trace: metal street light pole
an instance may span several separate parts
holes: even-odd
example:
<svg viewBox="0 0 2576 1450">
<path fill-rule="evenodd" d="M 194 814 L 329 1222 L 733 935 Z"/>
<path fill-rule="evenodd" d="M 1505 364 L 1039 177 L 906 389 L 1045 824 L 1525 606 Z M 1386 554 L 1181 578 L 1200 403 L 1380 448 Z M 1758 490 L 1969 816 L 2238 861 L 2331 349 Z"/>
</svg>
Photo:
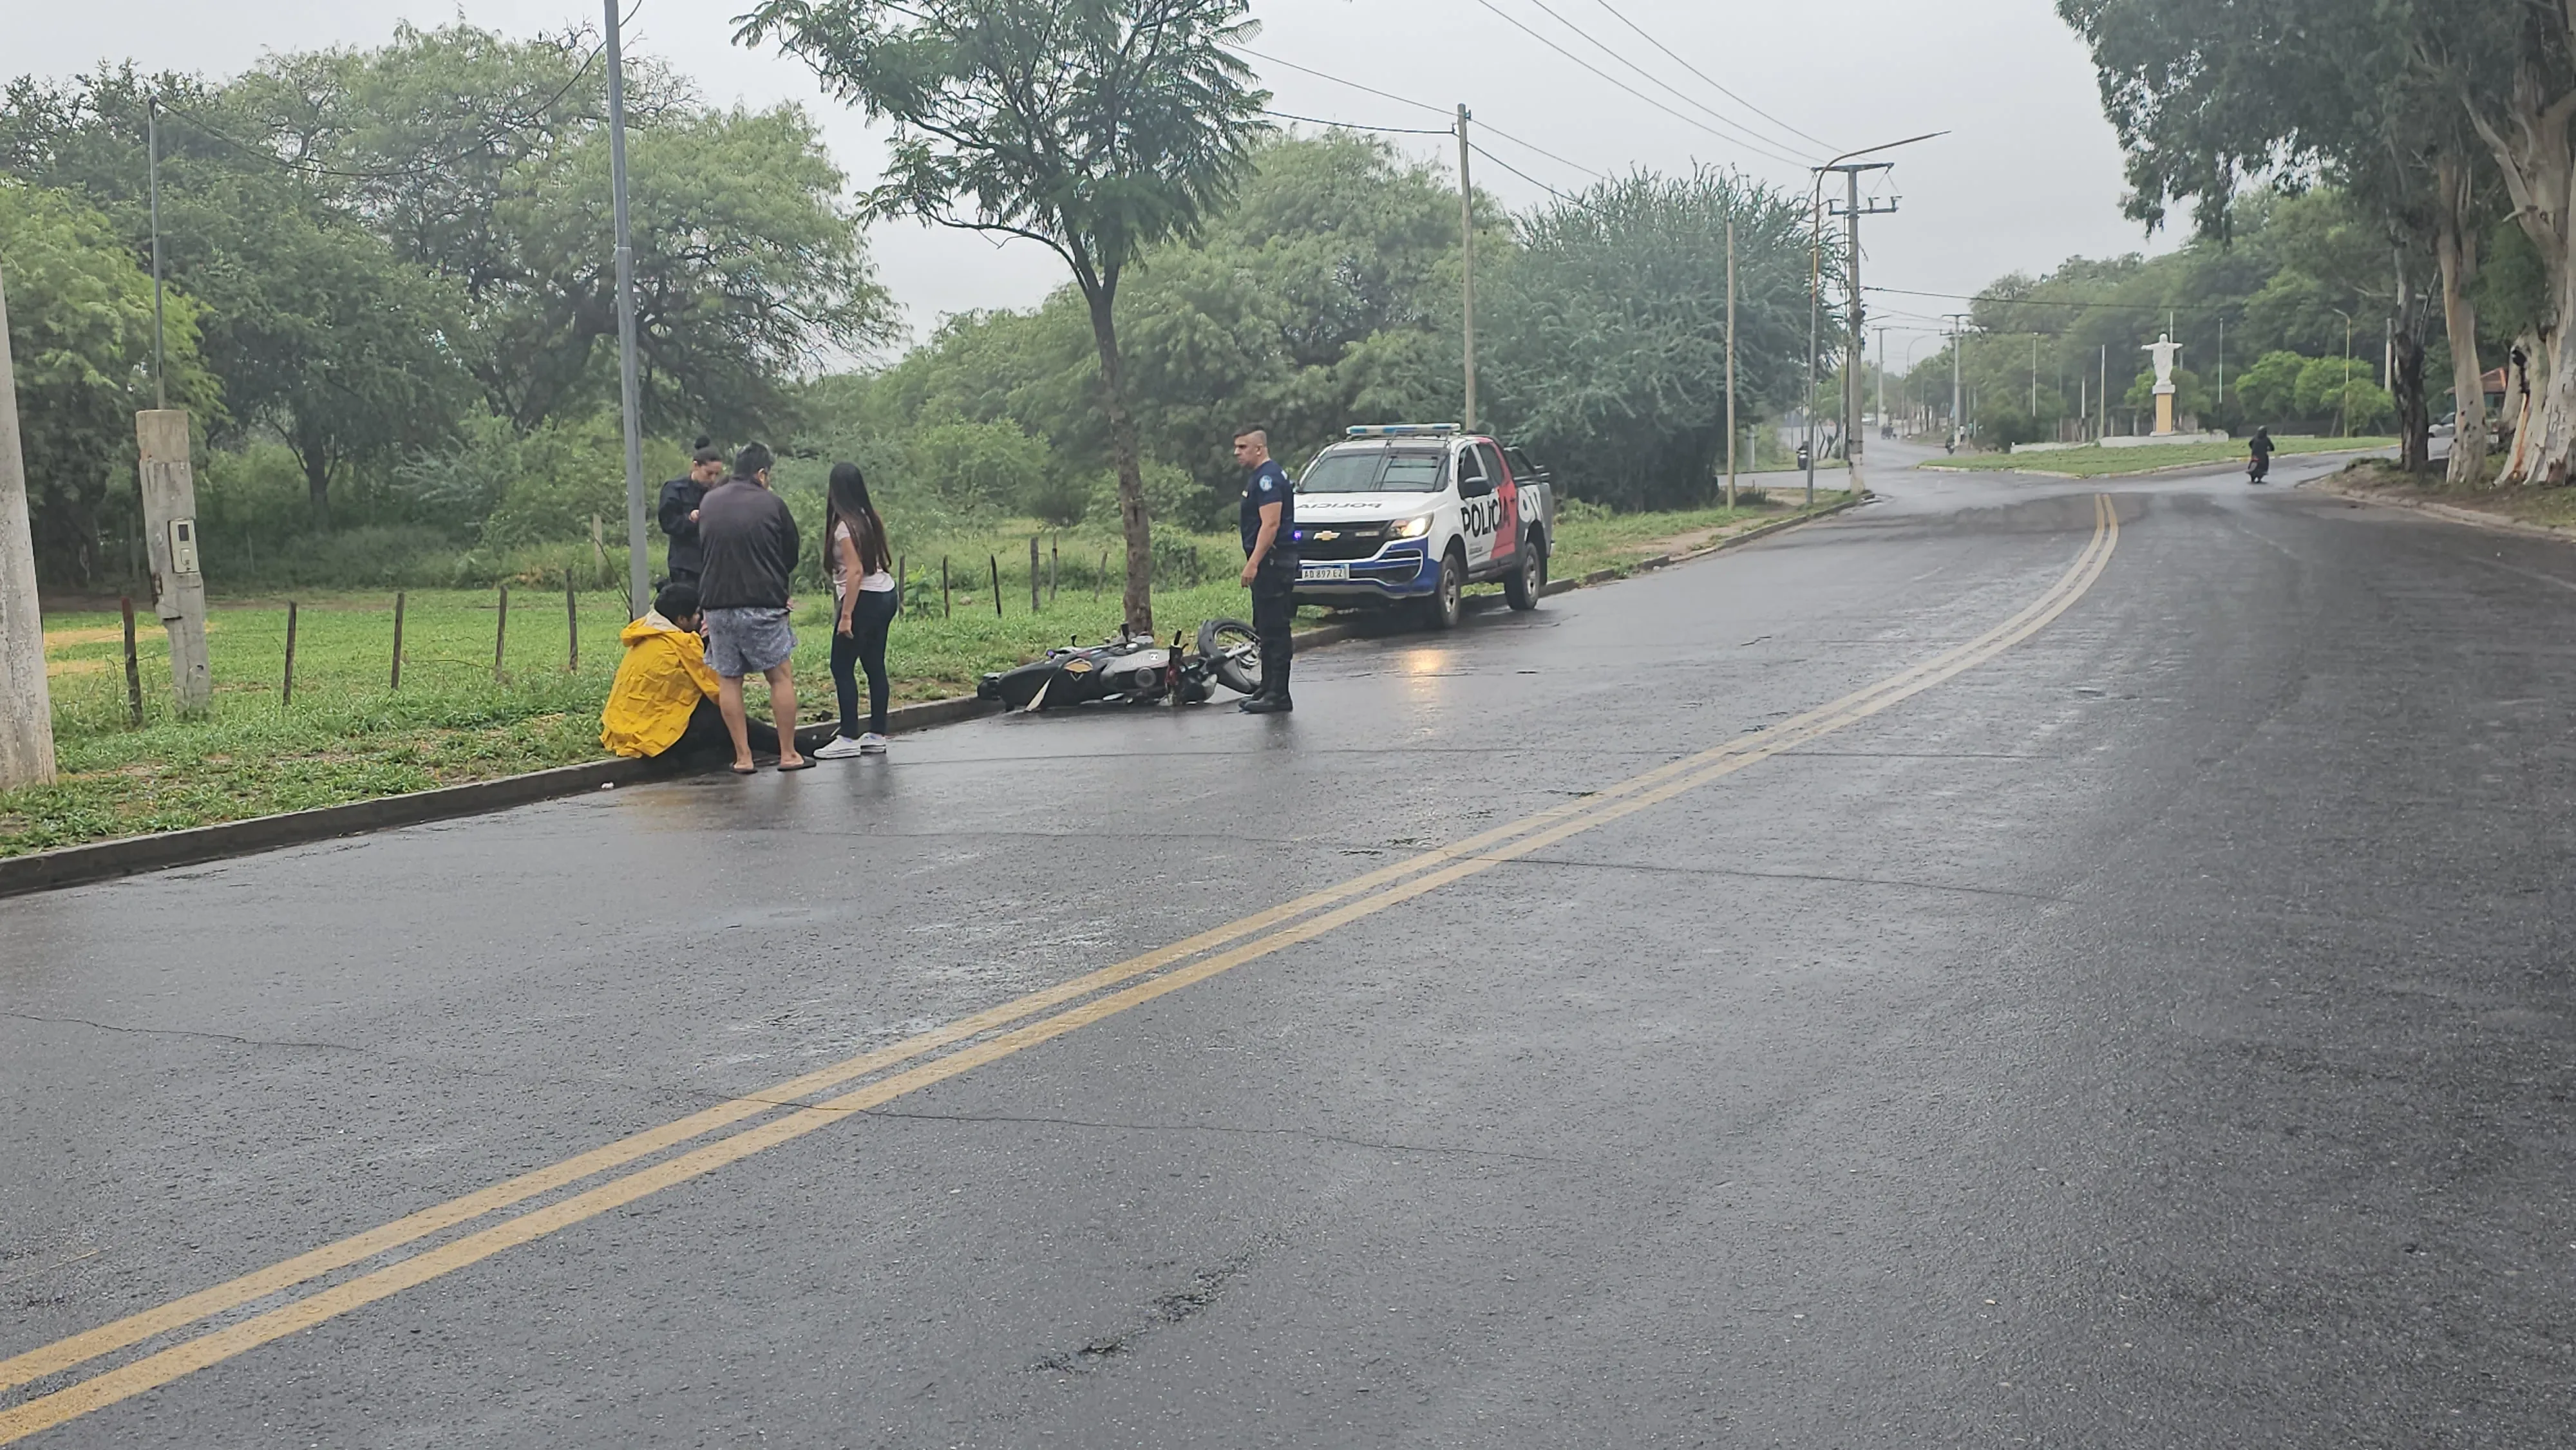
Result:
<svg viewBox="0 0 2576 1450">
<path fill-rule="evenodd" d="M 640 393 L 634 267 L 628 200 L 622 48 L 618 0 L 603 0 L 610 114 L 613 228 L 620 350 L 620 380 L 626 478 L 630 618 L 641 618 L 650 608 L 645 505 L 640 432 Z"/>
<path fill-rule="evenodd" d="M 1456 132 L 1459 144 L 1460 186 L 1462 236 L 1462 297 L 1464 396 L 1462 428 L 1472 433 L 1476 426 L 1476 371 L 1474 306 L 1474 249 L 1469 129 L 1472 114 L 1463 102 L 1456 107 Z"/>
<path fill-rule="evenodd" d="M 2339 308 L 2329 308 L 2344 319 L 2344 355 L 2343 382 L 2339 402 L 2337 436 L 2349 436 L 2349 389 L 2351 365 L 2351 337 L 2353 322 L 2352 315 Z"/>
</svg>

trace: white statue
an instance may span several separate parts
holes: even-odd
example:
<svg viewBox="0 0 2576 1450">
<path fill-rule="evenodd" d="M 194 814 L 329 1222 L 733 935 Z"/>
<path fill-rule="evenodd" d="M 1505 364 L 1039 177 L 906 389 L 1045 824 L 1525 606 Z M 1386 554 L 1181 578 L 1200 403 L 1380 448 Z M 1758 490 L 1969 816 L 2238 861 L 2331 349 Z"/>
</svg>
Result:
<svg viewBox="0 0 2576 1450">
<path fill-rule="evenodd" d="M 2141 346 L 2143 350 L 2152 353 L 2155 375 L 2155 389 L 2161 392 L 2171 392 L 2174 388 L 2172 376 L 2176 356 L 2182 348 L 2173 342 L 2168 334 L 2161 334 L 2157 342 Z"/>
</svg>

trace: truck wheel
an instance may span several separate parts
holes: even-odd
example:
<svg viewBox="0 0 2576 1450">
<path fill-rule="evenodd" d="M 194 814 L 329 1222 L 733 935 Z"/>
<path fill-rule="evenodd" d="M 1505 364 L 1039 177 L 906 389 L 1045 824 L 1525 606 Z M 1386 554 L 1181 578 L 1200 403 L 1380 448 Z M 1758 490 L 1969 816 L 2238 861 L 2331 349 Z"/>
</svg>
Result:
<svg viewBox="0 0 2576 1450">
<path fill-rule="evenodd" d="M 1437 589 L 1422 605 L 1422 622 L 1430 629 L 1443 631 L 1455 628 L 1463 615 L 1463 590 L 1465 582 L 1465 567 L 1462 554 L 1454 546 L 1443 557 Z"/>
<path fill-rule="evenodd" d="M 1505 580 L 1506 598 L 1510 608 L 1516 611 L 1528 611 L 1536 607 L 1547 583 L 1547 561 L 1543 536 L 1533 532 L 1521 542 L 1519 568 Z"/>
</svg>

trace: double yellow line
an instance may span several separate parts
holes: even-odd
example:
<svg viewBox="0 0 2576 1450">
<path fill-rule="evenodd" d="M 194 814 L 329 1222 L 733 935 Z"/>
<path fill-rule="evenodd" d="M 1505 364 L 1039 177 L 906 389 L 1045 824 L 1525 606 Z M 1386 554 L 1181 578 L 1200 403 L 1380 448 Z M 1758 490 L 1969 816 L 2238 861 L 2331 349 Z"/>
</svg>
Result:
<svg viewBox="0 0 2576 1450">
<path fill-rule="evenodd" d="M 2008 650 L 2066 612 L 2099 578 L 2118 542 L 2118 519 L 2107 496 L 2096 496 L 2093 537 L 2063 577 L 2015 615 L 1962 645 L 1792 719 L 1614 784 L 1598 792 L 1387 866 L 1083 976 L 454 1199 L 168 1303 L 0 1361 L 1 1393 L 232 1311 L 756 1118 L 766 1120 L 71 1384 L 0 1411 L 0 1445 L 5 1445 L 785 1143 L 964 1072 L 1001 1059 L 1623 817 L 1867 718 Z M 864 1080 L 864 1086 L 818 1102 L 813 1098 Z"/>
</svg>

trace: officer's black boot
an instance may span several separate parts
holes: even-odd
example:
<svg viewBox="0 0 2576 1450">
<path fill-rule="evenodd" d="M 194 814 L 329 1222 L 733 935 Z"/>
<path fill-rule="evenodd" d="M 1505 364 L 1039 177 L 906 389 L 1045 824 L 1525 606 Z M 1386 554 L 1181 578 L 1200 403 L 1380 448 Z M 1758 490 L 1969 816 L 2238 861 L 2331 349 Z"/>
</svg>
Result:
<svg viewBox="0 0 2576 1450">
<path fill-rule="evenodd" d="M 1293 711 L 1293 704 L 1289 696 L 1290 656 L 1287 651 L 1263 650 L 1263 685 L 1260 693 L 1241 702 L 1239 708 L 1247 714 L 1286 713 Z"/>
</svg>

